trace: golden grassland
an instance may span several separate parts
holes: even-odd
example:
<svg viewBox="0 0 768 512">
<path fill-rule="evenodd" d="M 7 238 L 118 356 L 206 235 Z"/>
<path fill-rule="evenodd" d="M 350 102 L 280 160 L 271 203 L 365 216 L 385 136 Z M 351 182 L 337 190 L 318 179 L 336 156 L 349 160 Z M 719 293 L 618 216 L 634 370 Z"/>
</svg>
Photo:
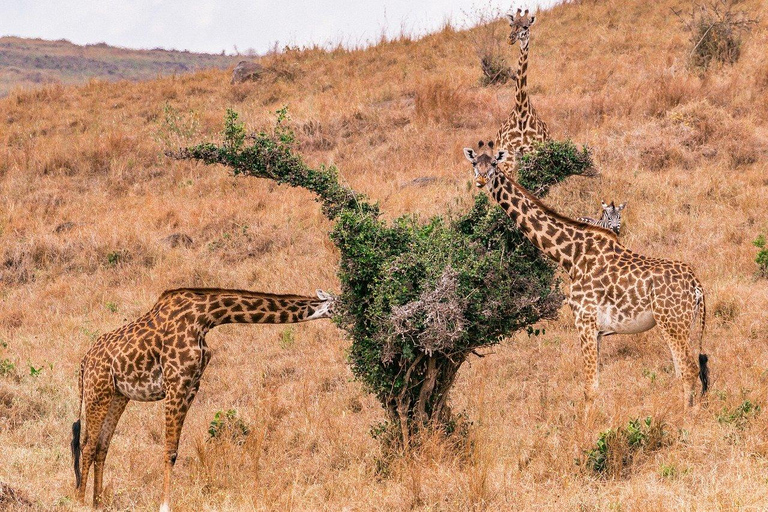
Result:
<svg viewBox="0 0 768 512">
<path fill-rule="evenodd" d="M 225 326 L 208 334 L 214 355 L 186 422 L 175 472 L 174 499 L 176 510 L 503 510 L 755 510 L 768 508 L 768 440 L 765 411 L 736 424 L 719 420 L 745 400 L 764 406 L 768 383 L 768 281 L 757 277 L 752 240 L 768 230 L 768 26 L 764 20 L 747 36 L 739 62 L 700 74 L 688 68 L 689 38 L 669 9 L 691 7 L 671 0 L 564 4 L 542 12 L 532 31 L 529 81 L 535 106 L 555 137 L 593 146 L 601 178 L 572 178 L 552 191 L 545 202 L 570 217 L 598 212 L 600 200 L 628 201 L 621 240 L 638 253 L 689 261 L 706 288 L 709 318 L 705 340 L 713 381 L 708 401 L 699 411 L 684 417 L 670 355 L 658 332 L 608 338 L 603 342 L 600 396 L 594 415 L 582 416 L 581 356 L 568 307 L 537 336 L 516 335 L 462 369 L 452 403 L 473 421 L 467 448 L 457 450 L 438 440 L 382 469 L 379 445 L 368 429 L 385 417 L 377 402 L 363 391 L 344 361 L 349 341 L 329 320 L 291 326 Z M 405 37 L 364 50 L 289 52 L 264 58 L 273 72 L 260 82 L 230 86 L 228 72 L 212 70 L 142 83 L 93 81 L 82 87 L 49 86 L 33 92 L 16 92 L 0 103 L 0 356 L 16 366 L 0 376 L 0 480 L 23 493 L 40 509 L 75 509 L 69 440 L 78 405 L 76 377 L 79 360 L 95 338 L 146 311 L 164 289 L 183 286 L 235 287 L 280 293 L 310 293 L 316 288 L 338 290 L 335 249 L 326 235 L 330 226 L 309 193 L 257 179 L 232 177 L 222 168 L 169 160 L 163 150 L 218 137 L 226 107 L 235 108 L 252 129 L 271 124 L 274 110 L 287 103 L 306 159 L 312 164 L 334 163 L 350 186 L 379 200 L 389 218 L 412 212 L 424 217 L 467 207 L 474 192 L 461 148 L 492 136 L 512 105 L 514 87 L 479 88 L 479 66 L 469 33 L 446 29 L 415 42 Z M 119 425 L 104 472 L 107 504 L 115 510 L 150 510 L 159 506 L 162 475 L 162 404 L 130 404 Z M 622 478 L 599 478 L 577 463 L 602 431 L 648 415 L 667 422 L 671 440 L 662 448 L 635 458 Z M 244 445 L 205 442 L 215 411 L 236 409 L 252 430 Z M 738 6 L 768 20 L 761 0 L 743 0 Z M 172 247 L 163 239 L 176 232 L 191 236 L 193 245 Z"/>
</svg>

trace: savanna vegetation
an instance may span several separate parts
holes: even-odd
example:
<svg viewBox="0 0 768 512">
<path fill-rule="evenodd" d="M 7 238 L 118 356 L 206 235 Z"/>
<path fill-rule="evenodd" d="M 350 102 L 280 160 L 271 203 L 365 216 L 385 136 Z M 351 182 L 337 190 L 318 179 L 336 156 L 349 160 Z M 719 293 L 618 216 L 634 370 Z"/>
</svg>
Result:
<svg viewBox="0 0 768 512">
<path fill-rule="evenodd" d="M 701 410 L 683 417 L 670 356 L 658 332 L 608 338 L 601 346 L 601 392 L 593 415 L 582 415 L 581 357 L 570 311 L 511 336 L 462 365 L 451 393 L 451 409 L 472 421 L 460 446 L 435 434 L 410 455 L 384 461 L 383 447 L 369 432 L 388 417 L 378 401 L 365 390 L 348 364 L 350 343 L 341 329 L 326 320 L 293 326 L 224 326 L 207 337 L 214 355 L 187 421 L 175 473 L 174 499 L 177 510 L 392 509 L 543 509 L 547 510 L 760 509 L 768 503 L 765 473 L 768 462 L 764 415 L 768 376 L 768 285 L 755 242 L 768 231 L 768 54 L 768 29 L 763 1 L 743 0 L 735 6 L 757 21 L 740 35 L 738 58 L 732 62 L 712 61 L 704 68 L 691 62 L 692 37 L 684 22 L 694 6 L 683 1 L 572 2 L 541 12 L 532 30 L 529 80 L 534 104 L 556 139 L 589 144 L 600 177 L 573 177 L 551 188 L 545 200 L 563 215 L 578 216 L 596 211 L 601 200 L 629 201 L 620 237 L 625 245 L 644 254 L 688 261 L 706 288 L 709 311 L 705 347 L 710 357 L 712 387 Z M 0 101 L 0 403 L 0 481 L 19 507 L 75 509 L 68 434 L 77 409 L 77 363 L 93 339 L 144 312 L 164 289 L 182 286 L 220 286 L 309 295 L 316 287 L 342 292 L 337 272 L 341 254 L 327 234 L 335 229 L 309 191 L 249 177 L 233 177 L 226 168 L 167 158 L 163 153 L 204 141 L 219 142 L 226 108 L 236 109 L 247 127 L 271 127 L 275 111 L 288 104 L 296 147 L 308 167 L 338 166 L 340 183 L 378 203 L 382 223 L 410 214 L 422 219 L 469 211 L 475 203 L 471 172 L 460 149 L 493 135 L 513 102 L 513 82 L 485 87 L 473 31 L 444 30 L 415 41 L 406 36 L 361 50 L 290 49 L 261 59 L 273 72 L 260 82 L 229 85 L 229 71 L 210 70 L 134 83 L 93 81 L 78 87 L 55 85 L 15 92 Z M 106 500 L 112 509 L 154 510 L 161 492 L 163 428 L 158 404 L 130 404 L 120 423 L 107 460 Z"/>
</svg>

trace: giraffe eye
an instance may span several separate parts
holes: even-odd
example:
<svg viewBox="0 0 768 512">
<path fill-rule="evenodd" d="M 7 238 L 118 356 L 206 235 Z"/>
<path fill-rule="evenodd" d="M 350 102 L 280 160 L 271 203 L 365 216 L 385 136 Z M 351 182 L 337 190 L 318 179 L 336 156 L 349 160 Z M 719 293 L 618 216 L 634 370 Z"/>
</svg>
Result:
<svg viewBox="0 0 768 512">
<path fill-rule="evenodd" d="M 497 161 L 496 163 L 495 161 L 490 164 L 494 167 L 498 166 L 497 165 Z"/>
</svg>

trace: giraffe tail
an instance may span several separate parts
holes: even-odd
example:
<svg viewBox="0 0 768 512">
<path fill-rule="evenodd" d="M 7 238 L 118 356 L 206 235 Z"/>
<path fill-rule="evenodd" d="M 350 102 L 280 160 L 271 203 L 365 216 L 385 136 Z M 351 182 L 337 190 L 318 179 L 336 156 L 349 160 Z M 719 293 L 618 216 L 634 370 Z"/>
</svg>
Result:
<svg viewBox="0 0 768 512">
<path fill-rule="evenodd" d="M 79 375 L 78 384 L 80 398 L 78 410 L 78 419 L 72 424 L 72 434 L 71 449 L 73 458 L 76 483 L 76 487 L 80 489 L 81 479 L 80 457 L 81 451 L 80 443 L 81 423 L 81 415 L 83 399 L 83 380 L 84 366 L 81 362 Z"/>
<path fill-rule="evenodd" d="M 699 376 L 702 386 L 702 395 L 707 392 L 709 385 L 708 355 L 703 353 L 703 340 L 706 317 L 706 310 L 704 298 L 704 293 L 698 285 L 694 290 L 695 296 L 693 326 L 697 328 L 699 339 L 699 354 L 698 358 L 699 364 Z"/>
</svg>

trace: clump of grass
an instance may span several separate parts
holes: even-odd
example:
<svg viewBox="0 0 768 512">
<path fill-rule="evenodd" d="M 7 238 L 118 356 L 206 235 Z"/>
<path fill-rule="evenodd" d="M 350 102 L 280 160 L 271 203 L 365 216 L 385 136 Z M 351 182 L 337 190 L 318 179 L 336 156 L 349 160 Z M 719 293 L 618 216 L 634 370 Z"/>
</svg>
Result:
<svg viewBox="0 0 768 512">
<path fill-rule="evenodd" d="M 225 412 L 220 410 L 216 412 L 213 419 L 209 425 L 208 434 L 209 432 L 209 440 L 228 440 L 237 445 L 242 445 L 247 437 L 250 433 L 251 429 L 238 415 L 236 409 L 230 409 Z"/>
<path fill-rule="evenodd" d="M 741 53 L 742 35 L 750 31 L 752 27 L 757 24 L 757 20 L 748 17 L 746 12 L 733 9 L 735 2 L 731 0 L 717 0 L 710 3 L 695 4 L 690 14 L 690 19 L 682 21 L 686 28 L 691 34 L 690 39 L 692 46 L 689 58 L 692 66 L 701 69 L 708 69 L 713 63 L 734 64 L 739 58 Z"/>
<path fill-rule="evenodd" d="M 4 377 L 11 376 L 15 376 L 15 364 L 9 359 L 5 358 L 5 359 L 0 360 L 0 376 Z"/>
<path fill-rule="evenodd" d="M 627 425 L 609 429 L 599 434 L 595 447 L 585 451 L 586 459 L 586 467 L 593 472 L 601 476 L 614 478 L 622 476 L 640 454 L 656 450 L 669 443 L 669 434 L 663 421 L 655 421 L 651 416 L 644 419 L 634 419 L 629 421 Z"/>
<path fill-rule="evenodd" d="M 766 240 L 765 235 L 761 234 L 752 242 L 754 246 L 758 248 L 758 252 L 756 256 L 755 261 L 758 266 L 758 270 L 759 274 L 763 277 L 768 277 L 768 248 L 766 245 Z"/>
<path fill-rule="evenodd" d="M 732 409 L 725 406 L 717 416 L 718 422 L 725 425 L 731 425 L 739 429 L 745 428 L 751 420 L 760 414 L 761 410 L 760 405 L 749 400 L 746 400 Z"/>
</svg>

